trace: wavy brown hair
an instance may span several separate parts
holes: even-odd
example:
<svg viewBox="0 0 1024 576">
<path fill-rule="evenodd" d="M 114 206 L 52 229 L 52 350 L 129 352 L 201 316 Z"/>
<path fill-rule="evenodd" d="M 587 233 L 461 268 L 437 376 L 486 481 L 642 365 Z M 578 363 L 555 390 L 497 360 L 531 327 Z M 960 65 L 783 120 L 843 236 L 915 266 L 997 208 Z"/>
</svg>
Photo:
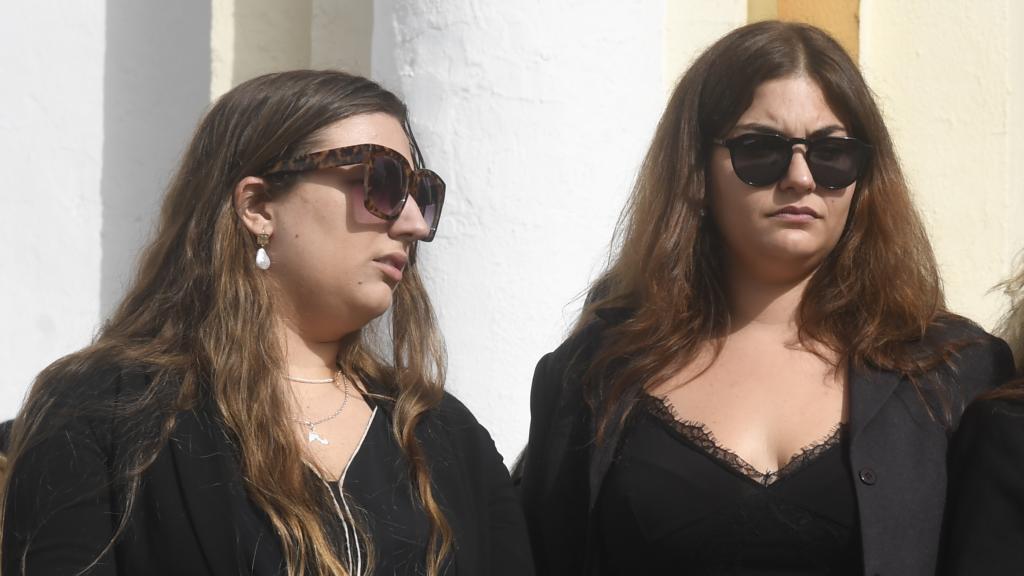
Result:
<svg viewBox="0 0 1024 576">
<path fill-rule="evenodd" d="M 1024 377 L 1024 252 L 1018 258 L 1016 275 L 997 286 L 1005 293 L 1009 300 L 1009 305 L 997 328 L 996 332 L 1007 341 L 1011 348 L 1017 364 L 1018 376 Z"/>
<path fill-rule="evenodd" d="M 837 367 L 867 364 L 912 375 L 943 359 L 926 357 L 911 349 L 937 317 L 945 314 L 944 297 L 932 248 L 912 200 L 882 116 L 856 64 L 833 38 L 813 26 L 773 21 L 746 25 L 726 35 L 701 54 L 679 81 L 663 113 L 616 232 L 617 251 L 608 268 L 593 285 L 575 329 L 576 333 L 616 310 L 627 310 L 626 319 L 608 326 L 584 374 L 590 407 L 597 413 L 599 442 L 613 420 L 621 424 L 640 391 L 654 389 L 696 359 L 701 347 L 711 343 L 717 351 L 731 324 L 727 302 L 722 241 L 712 219 L 700 216 L 711 195 L 707 168 L 714 139 L 723 138 L 752 102 L 755 91 L 765 81 L 803 75 L 815 81 L 850 134 L 874 146 L 869 166 L 856 185 L 848 220 L 839 242 L 811 277 L 797 312 L 799 342 Z"/>
<path fill-rule="evenodd" d="M 995 332 L 1006 340 L 1010 346 L 1016 362 L 1016 378 L 1001 387 L 983 396 L 987 398 L 1005 398 L 1024 401 L 1024 252 L 1018 258 L 1016 272 L 1012 277 L 996 286 L 1005 293 L 1009 300 L 1008 307 Z"/>
<path fill-rule="evenodd" d="M 61 400 L 70 392 L 66 387 L 110 366 L 147 372 L 152 380 L 145 392 L 116 409 L 137 437 L 123 443 L 127 450 L 113 461 L 113 480 L 125 494 L 120 522 L 108 550 L 125 530 L 142 475 L 164 445 L 179 413 L 210 401 L 237 449 L 249 497 L 268 515 L 280 539 L 289 576 L 350 574 L 333 542 L 324 509 L 334 509 L 322 481 L 309 471 L 288 415 L 290 405 L 279 383 L 285 360 L 276 331 L 275 301 L 268 280 L 253 265 L 256 243 L 235 212 L 232 190 L 243 177 L 262 174 L 278 161 L 314 150 L 322 130 L 345 118 L 368 113 L 389 113 L 406 128 L 417 165 L 423 160 L 410 130 L 405 105 L 393 94 L 366 78 L 333 71 L 293 71 L 262 76 L 241 84 L 220 98 L 202 120 L 166 193 L 153 241 L 143 251 L 136 275 L 126 295 L 93 344 L 50 365 L 37 378 L 15 423 L 10 453 L 10 469 L 16 470 L 19 455 L 40 438 L 59 432 Z M 428 574 L 437 575 L 452 547 L 452 532 L 432 492 L 428 467 L 414 431 L 427 412 L 441 403 L 446 359 L 431 306 L 415 265 L 410 265 L 394 292 L 389 325 L 348 335 L 339 363 L 348 374 L 360 374 L 394 404 L 392 430 L 408 460 L 416 493 L 429 519 Z M 290 185 L 283 183 L 270 194 L 286 194 Z M 93 406 L 99 413 L 111 407 Z M 74 406 L 78 415 L 87 407 Z"/>
</svg>

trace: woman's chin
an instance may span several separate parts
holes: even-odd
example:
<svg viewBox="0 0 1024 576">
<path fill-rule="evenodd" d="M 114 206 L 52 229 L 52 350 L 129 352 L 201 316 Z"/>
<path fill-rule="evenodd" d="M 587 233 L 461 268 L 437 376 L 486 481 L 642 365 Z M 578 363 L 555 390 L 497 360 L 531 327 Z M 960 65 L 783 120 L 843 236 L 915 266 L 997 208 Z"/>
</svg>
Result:
<svg viewBox="0 0 1024 576">
<path fill-rule="evenodd" d="M 393 301 L 393 293 L 390 287 L 385 285 L 384 289 L 379 291 L 366 299 L 361 308 L 361 315 L 365 317 L 367 323 L 386 313 L 391 306 Z"/>
</svg>

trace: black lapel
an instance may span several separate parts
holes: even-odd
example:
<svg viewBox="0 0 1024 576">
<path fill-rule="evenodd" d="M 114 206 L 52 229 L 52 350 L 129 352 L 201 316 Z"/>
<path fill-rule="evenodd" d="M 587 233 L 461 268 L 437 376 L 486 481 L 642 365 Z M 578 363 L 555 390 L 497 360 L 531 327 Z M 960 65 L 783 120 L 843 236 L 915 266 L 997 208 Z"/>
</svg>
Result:
<svg viewBox="0 0 1024 576">
<path fill-rule="evenodd" d="M 894 392 L 902 378 L 895 372 L 882 370 L 870 367 L 861 368 L 851 368 L 849 372 L 850 400 L 850 423 L 851 439 L 855 439 Z"/>
<path fill-rule="evenodd" d="M 241 488 L 237 486 L 239 475 L 232 451 L 220 427 L 216 425 L 202 407 L 179 414 L 169 445 L 188 513 L 209 568 L 214 575 L 238 574 L 234 515 L 231 504 L 233 491 Z"/>
</svg>

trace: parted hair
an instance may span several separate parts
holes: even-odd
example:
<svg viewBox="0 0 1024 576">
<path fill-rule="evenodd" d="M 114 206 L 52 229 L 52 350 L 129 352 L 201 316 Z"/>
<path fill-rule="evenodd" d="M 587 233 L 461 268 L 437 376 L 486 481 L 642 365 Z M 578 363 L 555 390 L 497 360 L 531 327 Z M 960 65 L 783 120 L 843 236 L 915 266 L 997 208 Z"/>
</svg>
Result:
<svg viewBox="0 0 1024 576">
<path fill-rule="evenodd" d="M 708 164 L 714 140 L 725 136 L 752 102 L 756 88 L 766 81 L 804 75 L 816 83 L 850 135 L 872 145 L 870 163 L 855 187 L 848 220 L 837 244 L 811 276 L 797 313 L 799 343 L 835 365 L 867 364 L 912 375 L 942 360 L 949 351 L 924 356 L 914 349 L 930 325 L 945 313 L 944 296 L 933 251 L 908 189 L 883 118 L 858 67 L 836 41 L 820 29 L 804 24 L 770 21 L 746 25 L 727 34 L 704 51 L 679 80 L 661 118 L 619 222 L 610 266 L 593 284 L 575 328 L 577 333 L 614 310 L 629 310 L 624 320 L 607 327 L 584 372 L 588 403 L 597 415 L 599 442 L 610 424 L 623 422 L 639 392 L 657 387 L 695 359 L 702 347 L 711 344 L 716 351 L 730 328 L 722 240 L 711 218 L 702 218 L 701 209 L 709 205 Z"/>
<path fill-rule="evenodd" d="M 146 246 L 126 295 L 90 346 L 56 361 L 38 375 L 14 424 L 9 459 L 10 470 L 17 470 L 19 455 L 46 435 L 60 433 L 62 419 L 56 413 L 70 383 L 80 382 L 106 365 L 144 371 L 151 377 L 147 391 L 117 407 L 76 407 L 80 415 L 84 409 L 115 410 L 138 435 L 113 461 L 114 482 L 122 488 L 121 519 L 108 550 L 124 532 L 142 476 L 166 441 L 180 412 L 210 401 L 237 451 L 248 496 L 266 513 L 279 536 L 290 576 L 348 574 L 324 516 L 326 488 L 302 459 L 304 451 L 294 432 L 286 393 L 279 384 L 285 361 L 277 333 L 274 293 L 264 273 L 254 267 L 256 243 L 236 213 L 232 189 L 245 176 L 260 176 L 275 162 L 313 151 L 321 131 L 340 120 L 369 112 L 393 115 L 406 128 L 417 164 L 423 160 L 409 127 L 406 107 L 395 95 L 368 79 L 340 72 L 301 70 L 265 75 L 243 83 L 221 97 L 201 121 L 166 192 L 152 241 Z M 436 575 L 453 546 L 451 529 L 433 494 L 428 467 L 414 431 L 427 412 L 441 403 L 446 359 L 430 303 L 413 260 L 394 292 L 389 326 L 377 321 L 348 337 L 338 362 L 346 373 L 363 375 L 394 405 L 393 432 L 408 460 L 415 492 L 429 519 L 428 575 Z M 281 183 L 268 194 L 288 194 L 291 183 Z"/>
</svg>

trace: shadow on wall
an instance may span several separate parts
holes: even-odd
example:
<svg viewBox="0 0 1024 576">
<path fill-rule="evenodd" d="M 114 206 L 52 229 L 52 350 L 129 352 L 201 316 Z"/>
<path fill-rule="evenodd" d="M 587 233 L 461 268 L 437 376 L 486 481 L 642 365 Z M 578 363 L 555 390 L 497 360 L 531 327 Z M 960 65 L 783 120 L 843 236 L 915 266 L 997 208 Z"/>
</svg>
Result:
<svg viewBox="0 0 1024 576">
<path fill-rule="evenodd" d="M 106 7 L 106 42 L 104 92 L 104 137 L 101 186 L 102 205 L 100 310 L 102 320 L 108 316 L 120 299 L 133 271 L 138 251 L 152 234 L 159 208 L 160 199 L 196 123 L 210 101 L 210 40 L 211 8 L 209 2 L 139 2 L 132 0 L 108 0 Z"/>
</svg>

